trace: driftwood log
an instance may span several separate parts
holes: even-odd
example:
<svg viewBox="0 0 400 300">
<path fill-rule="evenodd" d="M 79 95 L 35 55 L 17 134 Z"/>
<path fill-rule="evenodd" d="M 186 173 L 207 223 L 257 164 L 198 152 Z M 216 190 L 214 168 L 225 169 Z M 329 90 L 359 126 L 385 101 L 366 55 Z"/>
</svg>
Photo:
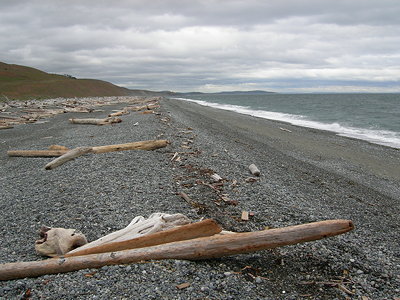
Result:
<svg viewBox="0 0 400 300">
<path fill-rule="evenodd" d="M 10 150 L 8 151 L 7 152 L 8 156 L 15 157 L 58 157 L 67 153 L 70 150 Z"/>
<path fill-rule="evenodd" d="M 169 143 L 165 140 L 153 140 L 151 141 L 146 141 L 136 142 L 124 144 L 111 145 L 92 147 L 79 147 L 71 150 L 67 152 L 61 156 L 47 164 L 45 167 L 46 170 L 50 170 L 55 168 L 75 158 L 83 155 L 89 153 L 102 153 L 118 151 L 135 150 L 153 150 L 164 147 Z"/>
<path fill-rule="evenodd" d="M 202 221 L 177 227 L 171 229 L 150 234 L 138 237 L 133 239 L 122 241 L 113 242 L 93 247 L 86 248 L 81 250 L 82 246 L 65 254 L 65 257 L 79 256 L 84 255 L 109 252 L 148 247 L 163 244 L 179 241 L 187 240 L 214 235 L 222 231 L 222 229 L 214 220 L 208 219 Z"/>
<path fill-rule="evenodd" d="M 272 248 L 316 240 L 345 233 L 355 228 L 350 220 L 329 220 L 312 223 L 262 231 L 213 236 L 175 242 L 137 249 L 86 255 L 64 258 L 66 257 L 55 258 L 42 261 L 8 263 L 0 265 L 0 280 L 8 280 L 29 277 L 35 277 L 47 274 L 63 273 L 88 268 L 99 268 L 106 265 L 128 264 L 145 260 L 178 259 L 196 260 L 199 259 L 207 259 L 257 251 Z"/>
<path fill-rule="evenodd" d="M 102 146 L 92 147 L 92 152 L 95 153 L 102 153 L 118 151 L 133 150 L 153 150 L 165 147 L 167 146 L 168 142 L 167 140 L 148 140 L 150 141 L 145 141 L 135 142 L 123 144 L 110 145 Z"/>
<path fill-rule="evenodd" d="M 91 118 L 79 119 L 73 118 L 69 119 L 70 123 L 75 124 L 94 125 L 107 125 L 115 123 L 119 123 L 123 121 L 119 118 L 111 117 L 107 117 L 109 118 L 99 119 Z"/>
<path fill-rule="evenodd" d="M 92 147 L 92 153 L 103 153 L 116 151 L 133 150 L 154 150 L 160 148 L 166 147 L 169 141 L 166 140 L 151 140 L 147 141 L 142 141 L 123 144 L 111 145 Z M 71 150 L 66 149 L 64 150 L 11 150 L 7 151 L 8 156 L 19 157 L 57 157 L 65 154 Z"/>
<path fill-rule="evenodd" d="M 122 144 L 110 145 L 91 147 L 80 147 L 70 150 L 13 150 L 7 151 L 8 156 L 15 157 L 59 157 L 52 161 L 45 166 L 45 169 L 50 170 L 63 164 L 68 161 L 87 153 L 93 153 L 97 154 L 117 151 L 136 150 L 153 150 L 165 147 L 169 144 L 167 140 L 150 140 L 148 141 L 144 141 Z"/>
</svg>

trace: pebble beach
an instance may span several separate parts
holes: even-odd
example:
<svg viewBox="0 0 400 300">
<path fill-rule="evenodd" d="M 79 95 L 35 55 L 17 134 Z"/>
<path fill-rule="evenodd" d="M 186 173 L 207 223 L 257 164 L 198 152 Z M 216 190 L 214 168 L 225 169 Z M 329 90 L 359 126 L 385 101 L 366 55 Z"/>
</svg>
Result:
<svg viewBox="0 0 400 300">
<path fill-rule="evenodd" d="M 198 261 L 174 260 L 149 261 L 126 265 L 105 266 L 99 269 L 86 269 L 74 272 L 0 282 L 0 299 L 298 299 L 400 299 L 400 150 L 336 135 L 332 133 L 249 116 L 173 99 L 162 98 L 152 114 L 131 113 L 121 116 L 122 123 L 102 126 L 69 124 L 68 119 L 82 117 L 82 113 L 72 112 L 59 114 L 34 124 L 24 124 L 0 131 L 0 208 L 1 214 L 0 263 L 42 260 L 36 255 L 34 246 L 41 225 L 79 229 L 90 241 L 127 226 L 135 216 L 148 216 L 156 212 L 184 214 L 195 222 L 208 217 L 215 220 L 226 230 L 241 232 L 254 231 L 333 219 L 348 219 L 354 223 L 355 229 L 349 233 L 312 242 L 217 259 Z M 82 156 L 53 170 L 43 169 L 52 158 L 8 157 L 7 150 L 46 149 L 52 144 L 70 147 L 109 145 L 166 138 L 170 143 L 167 147 L 152 151 L 124 151 Z M 124 107 L 124 103 L 114 103 L 92 111 L 83 117 L 100 118 Z M 216 173 L 223 178 L 217 192 L 209 186 L 214 180 L 209 176 Z M 252 176 L 247 167 L 254 163 L 260 170 L 260 176 Z M 241 220 L 242 211 L 250 212 L 249 220 Z M 192 199 L 190 203 L 181 197 L 182 192 Z"/>
</svg>

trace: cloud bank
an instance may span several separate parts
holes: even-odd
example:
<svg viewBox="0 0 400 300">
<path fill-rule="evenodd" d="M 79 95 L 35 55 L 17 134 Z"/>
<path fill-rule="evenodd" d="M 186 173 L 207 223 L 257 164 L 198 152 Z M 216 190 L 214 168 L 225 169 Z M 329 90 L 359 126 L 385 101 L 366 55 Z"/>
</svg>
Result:
<svg viewBox="0 0 400 300">
<path fill-rule="evenodd" d="M 387 1 L 357 0 L 332 0 L 230 1 L 102 1 L 52 0 L 14 1 L 3 0 L 0 4 L 0 61 L 31 66 L 53 73 L 69 74 L 81 78 L 94 78 L 106 80 L 125 87 L 138 89 L 211 92 L 225 90 L 244 90 L 261 89 L 279 92 L 400 92 L 400 3 L 396 0 Z"/>
</svg>

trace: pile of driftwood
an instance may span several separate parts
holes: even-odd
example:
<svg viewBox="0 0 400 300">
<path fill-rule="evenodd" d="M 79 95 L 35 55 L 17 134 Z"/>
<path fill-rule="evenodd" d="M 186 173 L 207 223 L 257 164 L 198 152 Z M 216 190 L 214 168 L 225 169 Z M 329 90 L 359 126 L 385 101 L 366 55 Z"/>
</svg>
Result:
<svg viewBox="0 0 400 300">
<path fill-rule="evenodd" d="M 45 168 L 46 170 L 50 170 L 55 168 L 69 161 L 85 154 L 92 153 L 96 154 L 103 153 L 118 151 L 135 150 L 153 150 L 165 147 L 167 146 L 168 142 L 167 140 L 150 140 L 146 141 L 142 141 L 122 144 L 110 145 L 91 147 L 78 147 L 73 149 L 69 149 L 63 146 L 55 145 L 50 146 L 48 150 L 11 150 L 7 151 L 7 154 L 12 157 L 58 157 L 46 165 Z"/>
<path fill-rule="evenodd" d="M 44 239 L 37 241 L 36 251 L 45 248 L 46 252 L 50 244 L 57 245 L 47 253 L 60 256 L 40 261 L 7 263 L 0 265 L 0 280 L 8 280 L 27 277 L 35 277 L 47 274 L 63 273 L 88 268 L 99 268 L 106 265 L 128 264 L 148 260 L 177 259 L 194 260 L 215 258 L 257 251 L 316 240 L 341 234 L 349 231 L 355 228 L 350 220 L 331 220 L 253 232 L 222 234 L 222 229 L 214 220 L 208 219 L 195 223 L 187 224 L 186 219 L 179 214 L 173 215 L 158 215 L 147 219 L 135 219 L 126 228 L 111 234 L 94 242 L 65 253 L 61 251 L 60 242 L 51 241 L 46 247 L 39 246 L 49 240 L 51 236 L 48 232 Z M 66 235 L 77 234 L 70 232 Z M 62 248 L 69 250 L 69 246 Z M 74 242 L 70 242 L 70 247 Z"/>
<path fill-rule="evenodd" d="M 105 125 L 120 122 L 120 119 L 114 117 L 129 113 L 129 111 L 142 111 L 145 113 L 152 113 L 154 109 L 158 107 L 157 101 L 159 101 L 159 97 L 131 97 L 99 97 L 68 99 L 52 99 L 37 101 L 32 100 L 26 101 L 9 101 L 0 103 L 0 129 L 6 129 L 13 128 L 13 125 L 34 123 L 42 119 L 48 118 L 59 114 L 71 112 L 80 113 L 90 113 L 96 111 L 96 108 L 103 106 L 119 104 L 123 103 L 128 105 L 120 112 L 112 113 L 108 118 L 97 120 L 96 119 L 83 121 L 79 121 L 79 119 L 70 119 L 71 123 L 82 124 L 86 124 Z"/>
</svg>

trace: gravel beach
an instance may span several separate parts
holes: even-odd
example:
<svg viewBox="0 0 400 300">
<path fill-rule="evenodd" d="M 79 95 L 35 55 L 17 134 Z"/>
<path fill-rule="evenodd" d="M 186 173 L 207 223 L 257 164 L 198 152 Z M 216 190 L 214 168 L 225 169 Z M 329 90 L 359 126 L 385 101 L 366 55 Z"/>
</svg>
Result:
<svg viewBox="0 0 400 300">
<path fill-rule="evenodd" d="M 167 260 L 81 270 L 75 272 L 0 282 L 0 299 L 266 299 L 400 299 L 400 150 L 342 137 L 331 133 L 253 117 L 173 99 L 162 99 L 157 114 L 130 113 L 121 117 L 122 123 L 104 126 L 77 125 L 68 123 L 69 118 L 83 116 L 78 113 L 60 114 L 43 122 L 16 126 L 12 129 L 0 130 L 0 206 L 1 212 L 0 263 L 41 260 L 35 253 L 34 245 L 40 225 L 79 229 L 90 241 L 128 225 L 135 216 L 147 217 L 154 212 L 181 213 L 195 221 L 205 218 L 213 218 L 227 230 L 242 232 L 281 227 L 331 219 L 350 219 L 356 228 L 348 233 L 318 241 L 218 259 L 202 261 Z M 124 151 L 82 156 L 51 171 L 43 168 L 52 158 L 7 157 L 6 150 L 43 149 L 54 144 L 70 147 L 110 145 L 153 139 L 167 139 L 172 143 L 165 148 L 152 151 Z M 102 107 L 103 111 L 92 112 L 89 117 L 106 117 L 112 110 L 124 108 L 122 104 Z M 209 187 L 213 172 L 224 178 L 219 193 Z M 254 163 L 262 173 L 258 178 L 251 175 L 247 167 Z M 248 221 L 241 221 L 242 210 L 253 213 Z M 180 197 L 180 191 L 192 198 L 191 204 Z M 187 287 L 180 289 L 176 287 L 187 282 Z"/>
</svg>

